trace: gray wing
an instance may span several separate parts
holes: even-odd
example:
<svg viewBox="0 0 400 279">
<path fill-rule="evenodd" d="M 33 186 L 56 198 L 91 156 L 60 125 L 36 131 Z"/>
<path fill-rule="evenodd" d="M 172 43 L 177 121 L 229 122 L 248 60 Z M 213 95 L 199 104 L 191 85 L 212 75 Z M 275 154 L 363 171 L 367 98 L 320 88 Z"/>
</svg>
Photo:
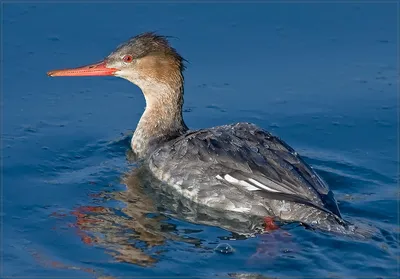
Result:
<svg viewBox="0 0 400 279">
<path fill-rule="evenodd" d="M 324 182 L 298 154 L 284 142 L 278 138 L 252 124 L 246 123 L 220 126 L 215 128 L 193 131 L 171 141 L 156 150 L 150 158 L 151 163 L 163 179 L 172 179 L 183 188 L 191 186 L 184 182 L 206 185 L 214 185 L 218 183 L 234 185 L 261 197 L 278 200 L 285 200 L 303 204 L 314 207 L 326 212 L 331 212 L 341 218 L 341 216 L 335 200 L 332 193 Z M 178 182 L 177 177 L 182 177 L 185 179 Z"/>
</svg>

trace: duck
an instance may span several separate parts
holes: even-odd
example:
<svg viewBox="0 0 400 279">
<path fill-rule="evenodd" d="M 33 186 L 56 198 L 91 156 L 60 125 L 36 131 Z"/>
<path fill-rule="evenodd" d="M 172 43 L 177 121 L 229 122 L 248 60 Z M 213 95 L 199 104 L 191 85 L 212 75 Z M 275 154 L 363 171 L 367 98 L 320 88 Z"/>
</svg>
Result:
<svg viewBox="0 0 400 279">
<path fill-rule="evenodd" d="M 131 148 L 141 166 L 145 166 L 151 176 L 180 197 L 190 200 L 193 204 L 223 212 L 229 212 L 267 218 L 273 218 L 288 222 L 296 222 L 329 231 L 345 231 L 349 223 L 343 219 L 334 195 L 327 184 L 299 154 L 283 140 L 258 126 L 247 122 L 232 123 L 209 128 L 191 129 L 186 125 L 183 115 L 184 93 L 184 74 L 186 60 L 171 45 L 167 37 L 153 32 L 146 32 L 135 36 L 120 45 L 100 62 L 80 67 L 52 70 L 47 73 L 49 77 L 72 76 L 115 76 L 129 81 L 140 88 L 146 101 L 146 106 L 131 139 Z"/>
</svg>

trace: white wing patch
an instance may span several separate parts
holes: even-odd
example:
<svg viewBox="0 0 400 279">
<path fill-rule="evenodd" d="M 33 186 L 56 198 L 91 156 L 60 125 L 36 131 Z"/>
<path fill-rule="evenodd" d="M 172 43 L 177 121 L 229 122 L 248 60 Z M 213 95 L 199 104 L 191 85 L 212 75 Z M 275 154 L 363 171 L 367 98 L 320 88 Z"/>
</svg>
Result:
<svg viewBox="0 0 400 279">
<path fill-rule="evenodd" d="M 279 192 L 279 191 L 269 187 L 268 186 L 261 183 L 251 178 L 249 178 L 249 182 L 250 181 L 255 184 L 259 187 L 271 192 Z"/>
<path fill-rule="evenodd" d="M 244 187 L 248 190 L 251 191 L 255 191 L 260 189 L 256 187 L 255 187 L 247 182 L 242 180 L 239 180 L 233 177 L 228 174 L 227 173 L 224 177 L 225 180 L 233 184 L 235 184 L 240 185 Z"/>
<path fill-rule="evenodd" d="M 268 185 L 263 184 L 258 181 L 254 179 L 250 178 L 246 179 L 249 181 L 241 180 L 239 180 L 235 178 L 228 174 L 225 174 L 224 177 L 218 175 L 215 177 L 219 180 L 224 180 L 230 183 L 235 185 L 242 186 L 246 189 L 250 191 L 254 191 L 265 190 L 271 192 L 281 192 L 266 186 Z"/>
</svg>

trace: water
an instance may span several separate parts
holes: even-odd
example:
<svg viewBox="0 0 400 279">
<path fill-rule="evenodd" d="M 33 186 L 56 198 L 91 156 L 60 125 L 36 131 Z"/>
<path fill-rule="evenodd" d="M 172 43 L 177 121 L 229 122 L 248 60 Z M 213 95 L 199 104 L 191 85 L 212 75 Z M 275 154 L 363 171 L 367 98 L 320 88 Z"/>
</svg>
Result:
<svg viewBox="0 0 400 279">
<path fill-rule="evenodd" d="M 120 276 L 189 276 L 247 278 L 295 277 L 396 277 L 399 257 L 397 125 L 398 100 L 397 11 L 396 4 L 167 4 L 73 4 L 47 3 L 7 4 L 2 9 L 3 70 L 2 75 L 2 272 L 2 276 L 113 278 Z M 141 190 L 134 174 L 135 164 L 128 159 L 130 136 L 144 108 L 144 100 L 138 88 L 123 80 L 110 77 L 50 78 L 44 73 L 55 68 L 72 67 L 98 61 L 131 36 L 150 30 L 177 37 L 171 42 L 189 62 L 186 73 L 185 118 L 191 129 L 241 121 L 253 122 L 281 137 L 300 153 L 329 184 L 334 191 L 344 217 L 375 233 L 366 239 L 357 239 L 308 230 L 298 224 L 287 224 L 273 233 L 245 239 L 216 226 L 193 223 L 170 215 Z"/>
</svg>

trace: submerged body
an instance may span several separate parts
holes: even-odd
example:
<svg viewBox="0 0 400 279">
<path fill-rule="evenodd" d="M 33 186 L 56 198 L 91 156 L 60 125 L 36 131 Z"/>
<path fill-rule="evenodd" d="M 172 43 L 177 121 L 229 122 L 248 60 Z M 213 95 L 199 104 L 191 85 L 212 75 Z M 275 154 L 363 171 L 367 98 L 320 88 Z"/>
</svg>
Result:
<svg viewBox="0 0 400 279">
<path fill-rule="evenodd" d="M 182 117 L 183 93 L 183 59 L 169 44 L 166 38 L 152 33 L 145 33 L 131 39 L 117 48 L 103 62 L 79 68 L 53 71 L 47 73 L 51 76 L 113 75 L 127 79 L 141 88 L 146 100 L 146 107 L 133 136 L 131 145 L 133 150 L 154 177 L 183 197 L 203 206 L 219 210 L 264 217 L 275 217 L 289 221 L 297 221 L 330 231 L 343 231 L 347 224 L 341 217 L 337 204 L 332 193 L 324 182 L 294 150 L 278 138 L 252 124 L 240 123 L 193 131 L 189 130 Z"/>
</svg>

